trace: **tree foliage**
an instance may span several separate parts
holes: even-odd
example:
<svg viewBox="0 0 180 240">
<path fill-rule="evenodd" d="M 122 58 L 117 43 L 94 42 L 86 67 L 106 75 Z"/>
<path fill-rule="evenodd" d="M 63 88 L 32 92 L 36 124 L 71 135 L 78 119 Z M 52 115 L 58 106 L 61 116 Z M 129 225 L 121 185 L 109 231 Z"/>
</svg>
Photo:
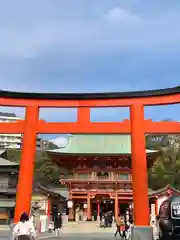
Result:
<svg viewBox="0 0 180 240">
<path fill-rule="evenodd" d="M 170 184 L 174 187 L 180 189 L 180 136 L 178 135 L 163 135 L 157 140 L 159 141 L 154 141 L 151 136 L 147 136 L 147 141 L 146 141 L 148 149 L 149 148 L 159 150 L 160 154 L 156 160 L 153 166 L 149 171 L 149 187 L 153 189 L 158 189 Z M 155 139 L 154 135 L 153 138 Z"/>
<path fill-rule="evenodd" d="M 52 161 L 48 156 L 46 150 L 42 149 L 38 149 L 36 152 L 35 160 L 34 177 L 34 184 L 39 183 L 40 183 L 47 186 L 48 185 L 54 185 L 60 186 L 59 180 L 60 176 L 60 173 L 65 170 L 63 170 L 58 166 L 54 163 Z M 11 161 L 13 161 L 19 163 L 20 163 L 21 155 L 22 155 L 22 151 L 18 149 L 10 149 L 6 150 L 4 155 L 3 157 Z M 55 148 L 55 146 L 51 146 L 54 148 Z"/>
<path fill-rule="evenodd" d="M 41 183 L 44 185 L 59 185 L 60 172 L 60 168 L 55 164 L 54 164 L 48 156 L 46 152 L 43 152 L 39 158 L 37 159 L 36 160 L 35 164 L 34 181 L 36 183 Z"/>
</svg>

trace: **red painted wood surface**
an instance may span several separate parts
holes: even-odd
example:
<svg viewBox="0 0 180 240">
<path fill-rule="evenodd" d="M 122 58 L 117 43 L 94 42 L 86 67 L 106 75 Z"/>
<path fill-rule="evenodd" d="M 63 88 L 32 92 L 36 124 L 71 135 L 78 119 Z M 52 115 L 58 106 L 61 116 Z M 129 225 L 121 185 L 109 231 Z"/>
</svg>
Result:
<svg viewBox="0 0 180 240">
<path fill-rule="evenodd" d="M 102 122 L 89 122 L 83 121 L 82 123 L 78 122 L 74 123 L 65 122 L 65 123 L 48 122 L 41 120 L 39 120 L 37 124 L 36 130 L 37 134 L 57 134 L 55 133 L 64 134 L 77 133 L 82 134 L 80 133 L 93 134 L 98 134 L 102 133 L 107 134 L 131 134 L 130 120 L 125 120 L 121 122 L 111 122 L 106 123 Z M 144 133 L 155 134 L 178 134 L 180 131 L 180 122 L 171 121 L 169 122 L 164 121 L 156 122 L 155 122 L 151 120 L 144 120 Z M 24 131 L 24 126 L 25 122 L 26 121 L 22 120 L 14 123 L 5 123 L 1 122 L 0 125 L 0 133 L 16 133 L 23 133 Z"/>
</svg>

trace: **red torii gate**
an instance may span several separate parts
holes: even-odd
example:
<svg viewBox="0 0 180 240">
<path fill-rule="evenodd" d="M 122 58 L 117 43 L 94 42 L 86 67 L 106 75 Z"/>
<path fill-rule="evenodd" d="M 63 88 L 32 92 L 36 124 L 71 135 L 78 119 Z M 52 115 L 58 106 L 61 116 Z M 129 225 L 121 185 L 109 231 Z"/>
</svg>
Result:
<svg viewBox="0 0 180 240">
<path fill-rule="evenodd" d="M 93 93 L 71 94 L 22 93 L 16 92 L 0 91 L 0 106 L 26 107 L 26 115 L 25 120 L 21 120 L 14 123 L 0 123 L 0 133 L 20 133 L 24 134 L 23 145 L 16 199 L 15 222 L 17 222 L 22 212 L 29 212 L 30 210 L 35 153 L 36 153 L 36 134 L 72 133 L 84 133 L 88 134 L 97 133 L 115 133 L 119 134 L 124 133 L 130 133 L 132 146 L 132 175 L 134 206 L 134 216 L 135 224 L 141 226 L 149 226 L 149 220 L 148 186 L 147 177 L 146 158 L 144 133 L 163 134 L 175 134 L 180 133 L 180 122 L 154 122 L 150 120 L 144 120 L 144 106 L 161 105 L 180 103 L 180 87 L 160 90 L 118 93 Z M 130 107 L 130 121 L 126 120 L 117 123 L 111 122 L 105 123 L 97 122 L 90 122 L 90 108 L 94 107 Z M 39 119 L 39 109 L 44 107 L 77 108 L 78 111 L 77 122 L 73 123 L 51 123 Z"/>
</svg>

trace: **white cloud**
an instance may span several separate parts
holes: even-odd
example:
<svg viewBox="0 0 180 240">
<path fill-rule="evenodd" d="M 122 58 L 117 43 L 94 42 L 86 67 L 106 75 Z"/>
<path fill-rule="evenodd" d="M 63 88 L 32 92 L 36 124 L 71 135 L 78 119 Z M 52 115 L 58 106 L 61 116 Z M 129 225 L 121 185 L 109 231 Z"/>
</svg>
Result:
<svg viewBox="0 0 180 240">
<path fill-rule="evenodd" d="M 124 22 L 128 22 L 135 23 L 138 19 L 138 17 L 134 14 L 133 14 L 129 11 L 125 9 L 119 7 L 115 7 L 117 8 L 114 8 L 110 10 L 109 11 L 105 16 L 105 19 L 112 21 Z"/>
<path fill-rule="evenodd" d="M 141 14 L 137 14 L 127 9 L 120 7 L 114 7 L 107 10 L 98 18 L 85 20 L 77 15 L 72 19 L 67 20 L 51 13 L 46 17 L 40 12 L 38 17 L 33 15 L 33 12 L 27 14 L 29 17 L 27 27 L 25 23 L 21 26 L 17 24 L 9 25 L 5 24 L 1 26 L 1 35 L 0 56 L 14 56 L 22 58 L 32 58 L 54 49 L 64 49 L 67 51 L 74 51 L 79 53 L 79 55 L 83 53 L 91 54 L 98 51 L 104 52 L 109 51 L 122 51 L 124 48 L 134 50 L 144 49 L 157 47 L 162 50 L 164 44 L 179 44 L 180 37 L 180 33 L 177 22 L 180 22 L 180 14 L 178 9 L 156 15 L 145 16 Z M 35 19 L 30 21 L 31 14 Z M 23 22 L 23 18 L 19 20 Z"/>
<path fill-rule="evenodd" d="M 50 140 L 52 142 L 59 147 L 65 147 L 68 143 L 68 137 L 60 137 Z"/>
</svg>

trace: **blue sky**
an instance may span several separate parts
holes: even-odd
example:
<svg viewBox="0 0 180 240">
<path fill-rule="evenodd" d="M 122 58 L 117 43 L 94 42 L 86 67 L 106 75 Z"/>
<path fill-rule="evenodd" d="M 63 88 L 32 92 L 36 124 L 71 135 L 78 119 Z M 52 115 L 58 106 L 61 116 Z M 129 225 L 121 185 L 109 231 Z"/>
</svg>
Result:
<svg viewBox="0 0 180 240">
<path fill-rule="evenodd" d="M 172 87 L 180 85 L 180 0 L 174 0 L 104 0 L 37 0 L 26 1 L 20 0 L 13 1 L 8 0 L 0 2 L 0 31 L 1 35 L 0 54 L 0 88 L 7 90 L 42 92 L 98 92 L 140 90 Z M 180 120 L 180 104 L 175 106 L 150 108 L 145 109 L 145 116 L 156 120 L 167 119 Z M 111 110 L 93 111 L 92 120 L 120 120 L 128 117 L 128 110 L 112 109 Z M 74 120 L 74 112 L 65 110 L 55 111 L 45 109 L 40 113 L 41 118 L 52 121 L 61 120 Z M 21 116 L 24 111 L 11 109 Z M 1 108 L 3 111 L 8 110 Z"/>
</svg>

